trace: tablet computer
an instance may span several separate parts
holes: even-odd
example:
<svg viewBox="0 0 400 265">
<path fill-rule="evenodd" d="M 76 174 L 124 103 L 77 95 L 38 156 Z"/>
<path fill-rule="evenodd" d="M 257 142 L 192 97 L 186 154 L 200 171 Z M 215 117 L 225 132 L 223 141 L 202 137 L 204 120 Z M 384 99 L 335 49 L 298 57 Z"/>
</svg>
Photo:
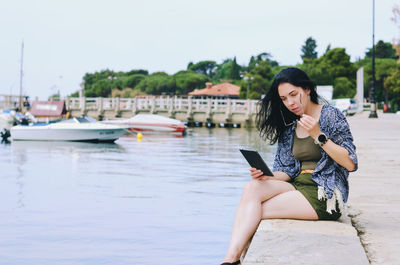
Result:
<svg viewBox="0 0 400 265">
<path fill-rule="evenodd" d="M 266 176 L 273 176 L 273 174 L 258 152 L 253 150 L 249 150 L 239 149 L 251 167 L 261 170 Z"/>
</svg>

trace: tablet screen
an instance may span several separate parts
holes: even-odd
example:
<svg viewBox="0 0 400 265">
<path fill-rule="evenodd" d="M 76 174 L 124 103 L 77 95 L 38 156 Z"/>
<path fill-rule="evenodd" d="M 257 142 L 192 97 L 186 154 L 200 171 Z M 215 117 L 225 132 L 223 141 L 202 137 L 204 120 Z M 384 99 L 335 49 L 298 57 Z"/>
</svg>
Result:
<svg viewBox="0 0 400 265">
<path fill-rule="evenodd" d="M 257 151 L 252 150 L 248 150 L 240 149 L 240 151 L 243 155 L 251 167 L 261 170 L 266 176 L 273 176 L 273 174 L 265 162 Z"/>
</svg>

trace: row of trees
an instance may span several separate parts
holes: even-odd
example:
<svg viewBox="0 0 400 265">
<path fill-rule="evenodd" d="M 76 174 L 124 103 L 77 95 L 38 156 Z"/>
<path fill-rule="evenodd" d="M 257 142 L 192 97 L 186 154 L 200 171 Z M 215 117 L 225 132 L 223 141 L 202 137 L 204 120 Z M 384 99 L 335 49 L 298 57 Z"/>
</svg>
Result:
<svg viewBox="0 0 400 265">
<path fill-rule="evenodd" d="M 267 53 L 262 53 L 256 56 L 252 56 L 248 66 L 241 66 L 237 63 L 236 58 L 224 60 L 220 65 L 215 61 L 208 60 L 195 63 L 190 62 L 185 70 L 180 71 L 172 75 L 162 72 L 157 72 L 149 74 L 147 70 L 134 70 L 127 72 L 116 72 L 109 70 L 105 70 L 93 73 L 86 73 L 83 78 L 85 87 L 84 94 L 88 97 L 106 97 L 110 96 L 117 97 L 131 97 L 148 94 L 156 95 L 165 94 L 173 94 L 184 95 L 196 89 L 204 88 L 206 82 L 220 83 L 221 82 L 231 82 L 240 85 L 244 73 L 257 68 L 260 63 L 268 62 L 270 66 L 278 66 L 277 62 L 270 60 L 271 56 Z M 77 92 L 71 96 L 79 96 Z M 269 76 L 264 76 L 264 78 L 272 78 Z"/>
<path fill-rule="evenodd" d="M 282 66 L 274 60 L 271 54 L 265 52 L 251 57 L 247 65 L 238 65 L 236 58 L 228 59 L 219 64 L 215 61 L 209 60 L 194 63 L 190 62 L 186 69 L 169 76 L 166 72 L 157 72 L 149 74 L 148 70 L 134 70 L 127 72 L 116 72 L 109 70 L 85 74 L 84 79 L 85 88 L 84 93 L 86 97 L 133 97 L 146 94 L 157 95 L 165 94 L 170 95 L 185 95 L 192 90 L 204 88 L 206 82 L 220 83 L 225 82 L 230 82 L 241 86 L 240 97 L 245 98 L 259 99 L 261 95 L 266 93 L 275 74 L 287 66 Z M 301 48 L 302 63 L 295 66 L 305 71 L 313 81 L 319 85 L 334 85 L 333 98 L 354 97 L 356 92 L 356 72 L 360 67 L 364 67 L 364 94 L 368 97 L 371 84 L 371 49 L 367 50 L 364 57 L 359 59 L 355 62 L 351 62 L 349 56 L 344 48 L 332 48 L 328 46 L 323 54 L 319 58 L 316 49 L 318 43 L 310 36 Z M 382 101 L 395 103 L 400 101 L 400 66 L 397 62 L 399 58 L 392 44 L 380 40 L 375 47 L 376 67 L 376 94 L 378 103 Z M 75 92 L 73 96 L 78 96 Z"/>
</svg>

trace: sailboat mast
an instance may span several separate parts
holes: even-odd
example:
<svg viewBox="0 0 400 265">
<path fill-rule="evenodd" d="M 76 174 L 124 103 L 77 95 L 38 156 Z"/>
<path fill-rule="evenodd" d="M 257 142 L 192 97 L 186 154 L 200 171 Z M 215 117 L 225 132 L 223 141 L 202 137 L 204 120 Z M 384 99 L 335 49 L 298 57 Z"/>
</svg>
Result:
<svg viewBox="0 0 400 265">
<path fill-rule="evenodd" d="M 21 112 L 23 103 L 22 100 L 22 93 L 23 83 L 22 85 L 23 79 L 23 58 L 24 46 L 24 42 L 22 41 L 21 51 L 21 55 L 20 72 L 20 85 L 19 102 L 19 109 Z"/>
</svg>

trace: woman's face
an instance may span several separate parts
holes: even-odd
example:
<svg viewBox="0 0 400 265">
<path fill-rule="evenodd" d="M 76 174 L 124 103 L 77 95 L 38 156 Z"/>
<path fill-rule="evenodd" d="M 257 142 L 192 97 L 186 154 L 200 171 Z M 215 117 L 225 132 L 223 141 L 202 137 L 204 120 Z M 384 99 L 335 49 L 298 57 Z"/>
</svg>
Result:
<svg viewBox="0 0 400 265">
<path fill-rule="evenodd" d="M 286 108 L 295 114 L 299 116 L 301 116 L 304 114 L 304 110 L 308 102 L 307 102 L 310 91 L 309 89 L 305 90 L 301 87 L 298 87 L 293 85 L 289 83 L 281 83 L 278 87 L 278 94 Z"/>
</svg>

